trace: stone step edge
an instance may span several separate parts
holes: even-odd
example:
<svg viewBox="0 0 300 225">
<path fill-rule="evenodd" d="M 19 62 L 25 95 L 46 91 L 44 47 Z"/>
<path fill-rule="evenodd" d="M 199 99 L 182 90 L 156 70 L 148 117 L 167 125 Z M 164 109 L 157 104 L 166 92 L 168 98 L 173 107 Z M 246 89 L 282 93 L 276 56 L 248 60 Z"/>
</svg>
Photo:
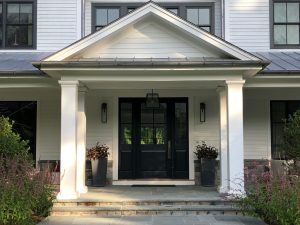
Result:
<svg viewBox="0 0 300 225">
<path fill-rule="evenodd" d="M 131 206 L 107 207 L 109 206 L 103 207 L 54 207 L 52 208 L 52 212 L 66 212 L 87 211 L 85 212 L 92 211 L 210 211 L 208 210 L 217 211 L 221 211 L 228 210 L 233 211 L 238 211 L 239 209 L 238 207 L 226 206 L 217 206 L 204 205 L 200 206 L 157 206 L 153 207 L 149 206 Z"/>
<path fill-rule="evenodd" d="M 129 205 L 139 205 L 137 206 L 144 205 L 154 205 L 158 206 L 163 205 L 234 205 L 238 203 L 238 201 L 123 201 L 109 202 L 103 201 L 105 202 L 99 201 L 95 201 L 75 202 L 69 202 L 61 201 L 52 203 L 56 206 L 94 206 L 115 205 L 120 205 L 124 206 Z"/>
<path fill-rule="evenodd" d="M 100 217 L 121 216 L 152 216 L 156 215 L 167 216 L 186 216 L 207 215 L 243 215 L 243 213 L 239 211 L 233 210 L 225 210 L 221 211 L 209 210 L 203 210 L 201 211 L 99 211 L 77 212 L 51 212 L 50 215 L 53 216 L 70 216 L 77 217 L 75 216 L 83 217 L 81 216 L 95 217 L 102 218 Z"/>
<path fill-rule="evenodd" d="M 161 202 L 165 203 L 180 202 L 231 202 L 235 203 L 240 201 L 239 200 L 233 199 L 190 199 L 168 199 L 164 200 L 160 199 L 149 199 L 129 200 L 115 201 L 100 200 L 94 199 L 80 199 L 64 200 L 60 200 L 56 199 L 52 202 L 55 203 L 82 203 L 86 202 L 93 203 L 114 203 L 127 202 L 131 203 L 148 202 Z"/>
</svg>

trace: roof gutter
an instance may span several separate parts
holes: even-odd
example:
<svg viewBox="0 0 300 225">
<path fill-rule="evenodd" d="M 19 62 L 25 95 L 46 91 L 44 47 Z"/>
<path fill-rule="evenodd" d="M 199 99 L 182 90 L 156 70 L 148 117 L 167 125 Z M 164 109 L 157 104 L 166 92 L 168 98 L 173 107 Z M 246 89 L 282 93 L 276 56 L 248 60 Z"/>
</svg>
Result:
<svg viewBox="0 0 300 225">
<path fill-rule="evenodd" d="M 32 71 L 23 71 L 19 70 L 21 71 L 0 71 L 0 77 L 6 76 L 17 77 L 30 77 L 28 76 L 33 77 L 33 76 L 35 77 L 39 77 L 43 76 L 48 77 L 48 75 L 42 71 L 38 70 Z"/>
<path fill-rule="evenodd" d="M 223 60 L 217 61 L 152 61 L 128 61 L 117 60 L 113 61 L 61 61 L 57 62 L 43 61 L 32 62 L 33 66 L 41 70 L 45 67 L 50 68 L 73 68 L 71 67 L 78 68 L 101 68 L 122 67 L 131 68 L 154 67 L 163 68 L 166 67 L 175 67 L 179 68 L 192 67 L 242 67 L 248 66 L 249 67 L 255 67 L 260 66 L 263 70 L 271 62 L 267 61 L 221 61 Z"/>
</svg>

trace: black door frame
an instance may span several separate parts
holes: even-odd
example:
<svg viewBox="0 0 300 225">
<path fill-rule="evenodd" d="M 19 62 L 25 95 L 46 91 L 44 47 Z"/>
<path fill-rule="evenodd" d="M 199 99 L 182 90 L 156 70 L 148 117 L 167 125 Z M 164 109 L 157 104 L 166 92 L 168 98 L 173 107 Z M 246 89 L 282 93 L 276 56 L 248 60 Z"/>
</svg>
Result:
<svg viewBox="0 0 300 225">
<path fill-rule="evenodd" d="M 166 161 L 167 165 L 170 170 L 168 170 L 168 178 L 173 179 L 189 179 L 189 102 L 187 97 L 168 97 L 164 98 L 160 98 L 160 101 L 167 104 L 173 107 L 167 111 L 169 118 L 167 122 L 167 141 L 170 140 L 171 142 L 171 160 Z M 119 120 L 118 125 L 118 145 L 119 149 L 118 152 L 118 156 L 119 164 L 118 162 L 119 179 L 139 179 L 139 174 L 138 172 L 139 166 L 137 161 L 139 152 L 137 148 L 139 147 L 137 138 L 133 138 L 132 139 L 132 153 L 131 160 L 132 171 L 121 171 L 121 159 L 122 161 L 121 152 L 121 104 L 125 102 L 132 103 L 132 109 L 133 113 L 132 118 L 137 118 L 132 120 L 132 136 L 137 137 L 139 131 L 138 127 L 140 116 L 140 109 L 139 104 L 145 101 L 145 98 L 139 97 L 131 97 L 129 98 L 119 98 L 118 103 L 118 116 Z M 186 153 L 185 171 L 178 176 L 182 177 L 176 177 L 178 173 L 175 172 L 175 162 L 176 158 L 175 149 L 175 103 L 186 103 L 186 135 L 187 139 L 186 148 L 187 149 Z"/>
</svg>

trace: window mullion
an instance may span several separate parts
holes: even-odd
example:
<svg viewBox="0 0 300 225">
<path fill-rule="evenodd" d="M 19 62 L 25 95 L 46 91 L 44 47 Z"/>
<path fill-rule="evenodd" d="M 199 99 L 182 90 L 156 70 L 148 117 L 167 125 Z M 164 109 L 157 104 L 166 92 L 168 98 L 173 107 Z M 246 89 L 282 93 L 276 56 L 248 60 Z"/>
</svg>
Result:
<svg viewBox="0 0 300 225">
<path fill-rule="evenodd" d="M 286 44 L 288 44 L 288 36 L 287 32 L 288 28 L 288 21 L 287 8 L 288 7 L 287 3 L 285 3 L 286 5 L 286 26 L 285 24 L 286 28 Z"/>
<path fill-rule="evenodd" d="M 6 26 L 7 10 L 7 5 L 5 0 L 3 3 L 3 21 L 2 26 L 3 26 L 2 30 L 3 28 L 2 35 L 2 42 L 3 40 L 2 47 L 5 48 L 6 46 Z"/>
</svg>

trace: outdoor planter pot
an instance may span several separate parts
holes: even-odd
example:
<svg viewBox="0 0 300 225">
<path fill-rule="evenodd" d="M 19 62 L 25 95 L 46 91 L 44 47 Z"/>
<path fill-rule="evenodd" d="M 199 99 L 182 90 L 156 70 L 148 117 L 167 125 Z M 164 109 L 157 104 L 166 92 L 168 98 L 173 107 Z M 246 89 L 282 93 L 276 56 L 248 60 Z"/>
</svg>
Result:
<svg viewBox="0 0 300 225">
<path fill-rule="evenodd" d="M 87 158 L 90 159 L 91 163 L 92 171 L 92 185 L 97 187 L 101 187 L 105 186 L 106 182 L 107 172 L 107 164 L 109 152 L 108 153 L 109 147 L 105 145 L 101 145 L 101 147 L 98 142 L 93 148 L 88 149 L 87 154 Z"/>
<path fill-rule="evenodd" d="M 218 151 L 215 147 L 211 146 L 209 146 L 203 141 L 202 140 L 202 144 L 196 146 L 196 151 L 194 152 L 200 162 L 200 173 L 201 185 L 207 187 L 211 187 L 215 186 L 215 173 L 216 159 L 218 155 Z"/>
<path fill-rule="evenodd" d="M 106 182 L 107 172 L 107 158 L 101 158 L 99 159 L 91 159 L 92 171 L 92 182 L 93 186 L 100 187 L 101 187 L 105 186 Z"/>
<path fill-rule="evenodd" d="M 214 159 L 202 158 L 201 160 L 200 158 L 200 163 L 201 181 L 201 185 L 207 187 L 214 187 L 215 185 L 215 171 L 216 159 Z"/>
</svg>

